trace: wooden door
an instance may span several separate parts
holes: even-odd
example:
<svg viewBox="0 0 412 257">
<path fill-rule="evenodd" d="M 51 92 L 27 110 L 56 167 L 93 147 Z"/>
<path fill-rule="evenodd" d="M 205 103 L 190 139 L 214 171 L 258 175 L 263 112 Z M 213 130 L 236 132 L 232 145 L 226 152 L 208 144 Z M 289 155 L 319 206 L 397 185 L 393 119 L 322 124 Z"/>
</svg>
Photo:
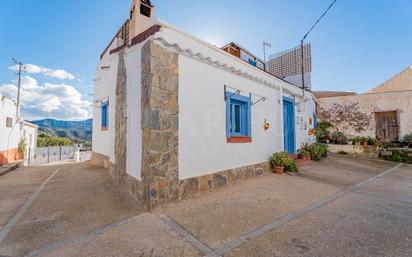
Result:
<svg viewBox="0 0 412 257">
<path fill-rule="evenodd" d="M 391 112 L 379 112 L 375 113 L 376 125 L 376 135 L 381 141 L 386 142 L 394 142 L 398 140 L 398 131 L 397 114 L 396 110 Z"/>
</svg>

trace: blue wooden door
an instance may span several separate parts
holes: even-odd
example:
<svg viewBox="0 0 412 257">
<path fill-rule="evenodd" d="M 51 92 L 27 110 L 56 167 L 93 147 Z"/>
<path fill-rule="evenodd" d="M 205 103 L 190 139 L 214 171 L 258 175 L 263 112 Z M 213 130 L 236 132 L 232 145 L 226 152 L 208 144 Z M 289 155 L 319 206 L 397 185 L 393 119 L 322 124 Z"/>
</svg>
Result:
<svg viewBox="0 0 412 257">
<path fill-rule="evenodd" d="M 295 119 L 294 100 L 290 98 L 284 97 L 283 100 L 283 113 L 284 135 L 284 150 L 289 153 L 291 154 L 295 154 L 296 153 L 295 132 Z"/>
</svg>

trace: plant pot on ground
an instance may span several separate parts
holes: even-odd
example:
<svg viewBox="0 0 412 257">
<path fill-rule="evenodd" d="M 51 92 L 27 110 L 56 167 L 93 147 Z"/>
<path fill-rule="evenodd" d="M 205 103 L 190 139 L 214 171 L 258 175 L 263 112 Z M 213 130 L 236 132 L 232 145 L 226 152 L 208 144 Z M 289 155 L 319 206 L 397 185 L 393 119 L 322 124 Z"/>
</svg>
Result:
<svg viewBox="0 0 412 257">
<path fill-rule="evenodd" d="M 304 160 L 310 160 L 310 152 L 304 149 L 300 149 L 299 151 L 298 149 L 298 158 Z"/>
<path fill-rule="evenodd" d="M 281 174 L 284 172 L 282 171 L 297 172 L 298 170 L 295 161 L 290 157 L 288 153 L 284 152 L 278 152 L 280 153 L 275 153 L 271 155 L 270 161 L 273 167 L 275 173 Z"/>
</svg>

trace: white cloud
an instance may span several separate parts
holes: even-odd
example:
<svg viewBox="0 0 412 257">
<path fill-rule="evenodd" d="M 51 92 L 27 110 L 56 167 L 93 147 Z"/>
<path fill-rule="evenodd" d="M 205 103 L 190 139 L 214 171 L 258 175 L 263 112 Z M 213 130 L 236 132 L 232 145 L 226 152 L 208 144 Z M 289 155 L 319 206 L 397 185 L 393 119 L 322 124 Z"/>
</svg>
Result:
<svg viewBox="0 0 412 257">
<path fill-rule="evenodd" d="M 28 73 L 29 74 L 42 74 L 49 77 L 64 80 L 71 80 L 76 79 L 74 75 L 66 71 L 61 69 L 57 69 L 55 70 L 32 64 L 25 64 L 24 67 L 24 71 Z M 16 71 L 19 69 L 18 65 L 14 65 L 9 67 L 12 70 Z"/>
<path fill-rule="evenodd" d="M 28 76 L 23 76 L 21 83 L 21 96 L 22 116 L 26 119 L 32 119 L 45 118 L 47 117 L 59 119 L 81 120 L 91 117 L 91 102 L 82 99 L 82 95 L 73 86 L 65 84 L 53 84 L 49 83 L 39 84 L 37 80 Z M 15 84 L 4 84 L 0 86 L 0 94 L 14 98 L 17 96 L 17 88 Z"/>
</svg>

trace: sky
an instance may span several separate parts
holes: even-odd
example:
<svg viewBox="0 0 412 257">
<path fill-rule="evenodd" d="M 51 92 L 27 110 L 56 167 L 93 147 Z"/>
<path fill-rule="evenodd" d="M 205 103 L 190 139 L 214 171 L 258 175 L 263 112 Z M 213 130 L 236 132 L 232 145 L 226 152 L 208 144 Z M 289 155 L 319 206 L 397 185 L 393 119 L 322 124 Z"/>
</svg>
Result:
<svg viewBox="0 0 412 257">
<path fill-rule="evenodd" d="M 92 115 L 91 106 L 95 68 L 99 60 L 99 56 L 128 16 L 131 0 L 72 0 L 68 1 L 46 0 L 0 0 L 0 94 L 16 98 L 16 68 L 12 61 L 12 57 L 28 64 L 23 75 L 21 100 L 24 117 L 29 120 L 47 118 L 78 120 L 86 119 Z M 312 90 L 331 90 L 365 92 L 369 89 L 375 87 L 412 64 L 412 0 L 339 0 L 306 40 L 312 44 Z M 272 44 L 269 54 L 296 47 L 305 33 L 333 0 L 261 0 L 257 1 L 243 0 L 151 0 L 157 9 L 158 17 L 200 38 L 219 46 L 232 41 L 237 42 L 258 56 L 263 57 L 262 42 L 266 41 Z"/>
</svg>

